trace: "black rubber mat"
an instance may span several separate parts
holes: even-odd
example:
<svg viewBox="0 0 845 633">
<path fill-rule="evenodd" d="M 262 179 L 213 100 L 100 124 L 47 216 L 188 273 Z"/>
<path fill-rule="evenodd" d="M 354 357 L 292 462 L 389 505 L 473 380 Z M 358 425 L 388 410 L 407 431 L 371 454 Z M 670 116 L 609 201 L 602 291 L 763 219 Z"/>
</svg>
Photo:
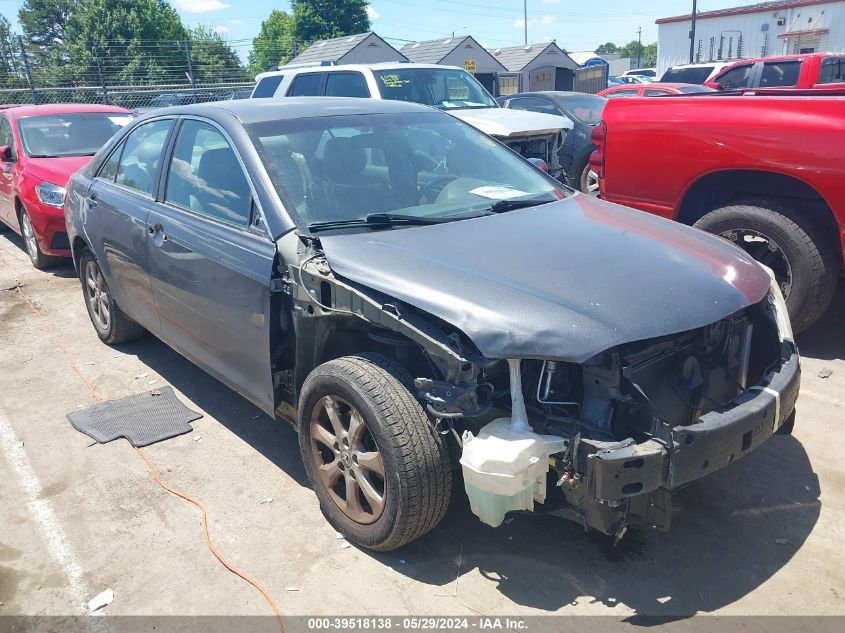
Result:
<svg viewBox="0 0 845 633">
<path fill-rule="evenodd" d="M 190 410 L 177 399 L 172 387 L 167 386 L 162 388 L 116 400 L 104 402 L 83 410 L 70 413 L 66 416 L 77 430 L 90 436 L 100 443 L 106 443 L 124 436 L 134 447 L 141 447 L 190 432 L 192 428 L 189 423 L 203 417 L 200 413 Z"/>
</svg>

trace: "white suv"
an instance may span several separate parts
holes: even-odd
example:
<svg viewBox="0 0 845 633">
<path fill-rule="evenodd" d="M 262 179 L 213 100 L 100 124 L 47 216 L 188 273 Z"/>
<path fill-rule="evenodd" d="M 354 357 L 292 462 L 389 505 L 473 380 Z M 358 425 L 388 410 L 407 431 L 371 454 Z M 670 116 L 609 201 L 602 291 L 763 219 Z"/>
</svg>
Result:
<svg viewBox="0 0 845 633">
<path fill-rule="evenodd" d="M 563 178 L 558 155 L 565 133 L 573 127 L 572 121 L 565 117 L 519 110 L 501 108 L 480 83 L 462 68 L 436 65 L 403 63 L 380 63 L 306 67 L 285 67 L 257 75 L 252 98 L 277 98 L 293 96 L 319 96 L 353 97 L 396 100 L 420 103 L 443 110 L 498 139 L 525 157 L 531 159 L 543 159 L 554 177 Z"/>
</svg>

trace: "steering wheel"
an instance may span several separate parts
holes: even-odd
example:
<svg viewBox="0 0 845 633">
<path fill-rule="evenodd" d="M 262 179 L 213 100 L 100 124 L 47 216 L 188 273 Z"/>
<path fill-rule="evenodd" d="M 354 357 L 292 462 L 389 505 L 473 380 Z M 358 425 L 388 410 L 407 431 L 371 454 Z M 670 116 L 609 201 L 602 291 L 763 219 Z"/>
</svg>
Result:
<svg viewBox="0 0 845 633">
<path fill-rule="evenodd" d="M 436 176 L 424 184 L 420 189 L 417 199 L 417 203 L 420 203 L 424 197 L 435 191 L 438 196 L 439 194 L 448 183 L 457 179 L 459 177 L 448 174 L 442 174 L 437 176 Z"/>
</svg>

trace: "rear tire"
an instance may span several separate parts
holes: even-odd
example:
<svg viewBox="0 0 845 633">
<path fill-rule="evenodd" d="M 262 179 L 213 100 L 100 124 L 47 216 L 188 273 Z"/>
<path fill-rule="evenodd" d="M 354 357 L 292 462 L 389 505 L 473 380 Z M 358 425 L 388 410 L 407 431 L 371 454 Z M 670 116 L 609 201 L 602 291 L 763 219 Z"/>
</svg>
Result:
<svg viewBox="0 0 845 633">
<path fill-rule="evenodd" d="M 821 317 L 830 304 L 835 294 L 839 265 L 836 252 L 814 221 L 800 213 L 769 202 L 751 202 L 722 207 L 707 214 L 695 223 L 695 227 L 726 238 L 775 271 L 780 285 L 786 288 L 785 296 L 793 329 L 796 333 L 807 329 Z M 761 240 L 768 241 L 768 247 Z"/>
<path fill-rule="evenodd" d="M 34 267 L 39 270 L 43 270 L 59 264 L 63 258 L 52 256 L 43 253 L 38 242 L 34 228 L 28 215 L 25 209 L 21 209 L 20 220 L 21 233 L 24 241 L 24 247 Z"/>
<path fill-rule="evenodd" d="M 576 188 L 583 193 L 591 196 L 598 197 L 600 194 L 598 176 L 592 168 L 588 160 L 580 169 L 578 182 Z"/>
<path fill-rule="evenodd" d="M 411 376 L 395 361 L 376 354 L 361 354 L 333 360 L 316 367 L 306 379 L 301 392 L 298 416 L 299 445 L 307 474 L 327 521 L 349 541 L 373 550 L 386 551 L 400 547 L 430 531 L 441 521 L 449 505 L 452 480 L 448 445 L 444 436 L 438 434 L 412 392 Z"/>
<path fill-rule="evenodd" d="M 136 339 L 143 335 L 145 331 L 143 327 L 125 315 L 115 302 L 96 259 L 90 250 L 86 249 L 79 256 L 79 274 L 86 306 L 90 319 L 99 338 L 106 344 L 113 345 Z"/>
</svg>

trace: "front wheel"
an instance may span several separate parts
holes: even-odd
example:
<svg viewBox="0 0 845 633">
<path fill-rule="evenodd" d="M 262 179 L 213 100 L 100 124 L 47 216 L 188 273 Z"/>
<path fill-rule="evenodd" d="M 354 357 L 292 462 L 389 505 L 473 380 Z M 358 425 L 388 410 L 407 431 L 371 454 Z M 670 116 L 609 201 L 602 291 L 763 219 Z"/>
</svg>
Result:
<svg viewBox="0 0 845 633">
<path fill-rule="evenodd" d="M 722 207 L 707 214 L 695 223 L 695 227 L 723 237 L 734 243 L 762 264 L 772 269 L 785 298 L 793 328 L 796 333 L 808 328 L 822 316 L 832 300 L 836 290 L 838 263 L 834 250 L 821 231 L 811 219 L 771 203 L 748 203 Z"/>
<path fill-rule="evenodd" d="M 578 184 L 578 189 L 582 192 L 591 196 L 598 197 L 600 194 L 600 190 L 598 174 L 593 170 L 588 160 L 587 163 L 581 168 Z"/>
<path fill-rule="evenodd" d="M 125 315 L 115 303 L 107 283 L 97 261 L 91 252 L 86 249 L 81 254 L 79 260 L 79 273 L 86 305 L 90 319 L 100 339 L 107 344 L 112 345 L 132 340 L 141 336 L 144 332 L 143 327 Z"/>
<path fill-rule="evenodd" d="M 26 211 L 22 209 L 20 219 L 21 231 L 27 253 L 33 265 L 36 269 L 43 270 L 56 265 L 61 259 L 61 258 L 45 254 L 41 251 L 33 225 Z"/>
<path fill-rule="evenodd" d="M 332 526 L 350 541 L 367 548 L 383 551 L 396 549 L 432 530 L 445 515 L 451 495 L 451 475 L 449 451 L 445 438 L 436 432 L 419 403 L 411 394 L 412 379 L 398 363 L 377 354 L 361 354 L 336 359 L 319 366 L 308 376 L 301 391 L 298 417 L 299 445 L 305 468 L 324 515 Z"/>
</svg>

